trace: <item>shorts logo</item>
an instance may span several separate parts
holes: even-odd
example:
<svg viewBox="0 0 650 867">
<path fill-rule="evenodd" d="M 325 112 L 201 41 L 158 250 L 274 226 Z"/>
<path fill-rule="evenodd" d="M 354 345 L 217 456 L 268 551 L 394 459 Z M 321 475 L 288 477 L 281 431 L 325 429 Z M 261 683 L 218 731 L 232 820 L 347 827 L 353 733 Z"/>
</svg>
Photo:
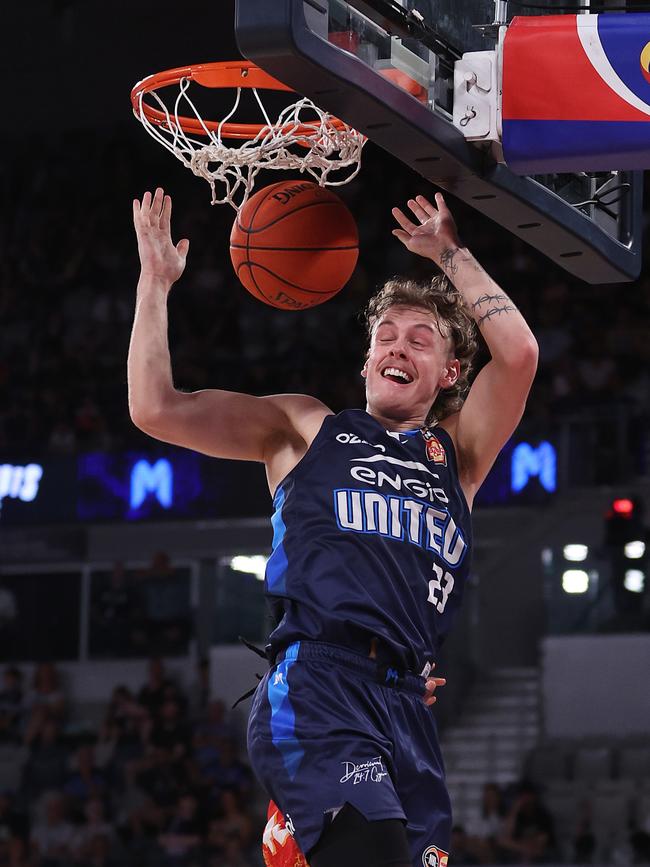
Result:
<svg viewBox="0 0 650 867">
<path fill-rule="evenodd" d="M 384 770 L 381 757 L 378 757 L 359 763 L 348 761 L 341 762 L 344 766 L 344 773 L 340 780 L 340 783 L 345 783 L 351 780 L 353 785 L 366 782 L 379 782 L 389 774 Z"/>
<path fill-rule="evenodd" d="M 430 430 L 423 430 L 422 432 L 426 445 L 426 454 L 428 460 L 440 465 L 447 466 L 447 462 L 445 450 L 443 446 L 436 436 Z"/>
<path fill-rule="evenodd" d="M 274 856 L 279 848 L 283 848 L 286 844 L 289 837 L 292 836 L 291 831 L 282 821 L 282 817 L 279 811 L 275 811 L 268 819 L 263 835 L 263 844 L 269 851 Z"/>
<path fill-rule="evenodd" d="M 447 867 L 448 863 L 448 854 L 435 846 L 430 846 L 423 852 L 422 859 L 423 867 Z"/>
</svg>

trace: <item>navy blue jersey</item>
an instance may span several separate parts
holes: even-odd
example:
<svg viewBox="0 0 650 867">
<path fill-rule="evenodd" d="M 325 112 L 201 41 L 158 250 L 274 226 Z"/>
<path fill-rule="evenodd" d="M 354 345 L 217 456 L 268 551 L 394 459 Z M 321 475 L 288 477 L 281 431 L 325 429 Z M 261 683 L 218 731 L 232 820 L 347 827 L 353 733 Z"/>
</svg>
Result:
<svg viewBox="0 0 650 867">
<path fill-rule="evenodd" d="M 459 606 L 470 566 L 471 526 L 468 506 L 459 483 L 454 447 L 450 436 L 441 428 L 390 433 L 364 410 L 348 410 L 325 419 L 309 450 L 278 487 L 274 497 L 273 551 L 267 565 L 265 584 L 267 594 L 278 603 L 280 622 L 269 639 L 274 654 L 296 641 L 307 640 L 326 642 L 353 649 L 369 648 L 373 636 L 389 649 L 391 656 L 405 668 L 419 672 L 427 661 L 433 660 Z"/>
</svg>

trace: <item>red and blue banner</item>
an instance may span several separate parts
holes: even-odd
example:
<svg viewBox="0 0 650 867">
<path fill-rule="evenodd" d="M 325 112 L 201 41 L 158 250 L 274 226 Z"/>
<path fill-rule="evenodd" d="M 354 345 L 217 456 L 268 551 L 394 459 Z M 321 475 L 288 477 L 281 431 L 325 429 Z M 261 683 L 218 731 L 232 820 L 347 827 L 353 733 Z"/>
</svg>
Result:
<svg viewBox="0 0 650 867">
<path fill-rule="evenodd" d="M 650 169 L 650 14 L 637 13 L 619 14 L 599 14 L 516 17 L 508 28 L 503 47 L 502 135 L 505 160 L 511 170 L 522 175 L 559 172 Z"/>
</svg>

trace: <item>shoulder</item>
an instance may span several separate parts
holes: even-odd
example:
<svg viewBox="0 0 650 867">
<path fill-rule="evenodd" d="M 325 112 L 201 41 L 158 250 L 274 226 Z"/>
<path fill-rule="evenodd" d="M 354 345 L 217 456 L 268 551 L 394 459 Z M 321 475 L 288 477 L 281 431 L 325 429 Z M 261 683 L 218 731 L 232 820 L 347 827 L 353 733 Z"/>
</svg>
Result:
<svg viewBox="0 0 650 867">
<path fill-rule="evenodd" d="M 285 415 L 289 423 L 289 430 L 293 431 L 304 443 L 308 447 L 316 436 L 325 418 L 334 414 L 323 402 L 312 396 L 301 394 L 281 394 L 262 398 L 262 400 L 270 402 L 281 412 Z"/>
<path fill-rule="evenodd" d="M 440 429 L 446 432 L 453 444 L 458 474 L 458 480 L 467 501 L 469 508 L 471 509 L 474 497 L 479 486 L 473 482 L 470 470 L 470 459 L 468 455 L 464 454 L 459 441 L 459 422 L 460 412 L 455 412 L 442 420 L 433 430 Z"/>
<path fill-rule="evenodd" d="M 287 423 L 282 431 L 271 437 L 266 446 L 264 459 L 269 487 L 273 494 L 280 481 L 286 477 L 301 460 L 314 442 L 326 419 L 335 414 L 328 407 L 317 399 L 306 395 L 294 394 L 268 396 L 261 399 L 273 402 L 274 406 L 284 417 Z"/>
</svg>

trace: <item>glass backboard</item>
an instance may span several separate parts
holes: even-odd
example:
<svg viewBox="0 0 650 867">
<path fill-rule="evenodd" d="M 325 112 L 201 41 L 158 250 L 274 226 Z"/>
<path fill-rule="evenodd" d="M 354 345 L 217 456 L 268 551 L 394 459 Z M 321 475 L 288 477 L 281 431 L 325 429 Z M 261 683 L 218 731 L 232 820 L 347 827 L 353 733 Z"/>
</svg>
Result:
<svg viewBox="0 0 650 867">
<path fill-rule="evenodd" d="M 496 4 L 490 0 L 290 0 L 273 4 L 265 0 L 236 0 L 236 34 L 241 53 L 277 78 L 352 125 L 441 189 L 451 192 L 544 253 L 568 272 L 593 284 L 637 279 L 641 269 L 642 172 L 555 174 L 531 177 L 516 176 L 490 149 L 469 143 L 452 123 L 454 91 L 454 65 L 464 52 L 494 49 L 499 31 L 493 24 Z"/>
</svg>

